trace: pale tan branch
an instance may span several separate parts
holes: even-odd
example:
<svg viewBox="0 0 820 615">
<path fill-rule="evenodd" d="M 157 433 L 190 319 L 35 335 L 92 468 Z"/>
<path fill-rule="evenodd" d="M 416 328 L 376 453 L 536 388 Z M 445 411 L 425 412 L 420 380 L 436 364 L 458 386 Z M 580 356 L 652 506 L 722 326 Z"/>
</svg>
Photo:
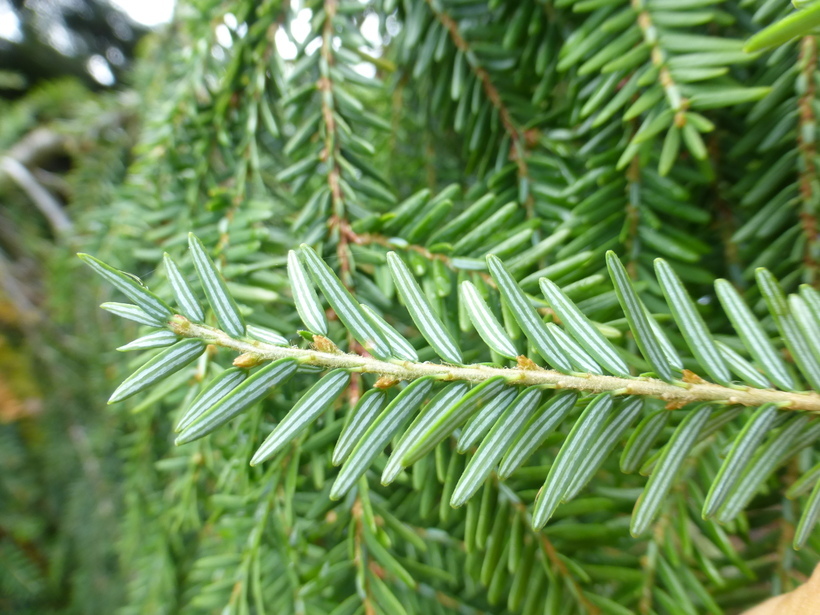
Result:
<svg viewBox="0 0 820 615">
<path fill-rule="evenodd" d="M 646 377 L 630 378 L 588 374 L 564 374 L 553 370 L 541 369 L 502 368 L 479 365 L 458 366 L 443 364 L 402 361 L 385 361 L 357 354 L 320 352 L 316 350 L 277 346 L 249 339 L 237 339 L 218 329 L 204 325 L 192 323 L 179 314 L 170 319 L 170 328 L 180 336 L 199 339 L 209 344 L 233 350 L 257 361 L 270 361 L 289 357 L 303 363 L 329 368 L 341 368 L 363 373 L 377 374 L 399 380 L 413 380 L 427 376 L 443 381 L 461 381 L 479 383 L 495 377 L 503 377 L 510 385 L 535 386 L 556 389 L 571 389 L 597 393 L 610 392 L 617 395 L 640 395 L 661 399 L 671 407 L 680 407 L 690 403 L 707 402 L 751 406 L 773 403 L 784 409 L 820 412 L 820 394 L 813 392 L 793 392 L 738 386 L 726 386 L 710 383 L 693 383 L 677 382 L 673 384 Z"/>
</svg>

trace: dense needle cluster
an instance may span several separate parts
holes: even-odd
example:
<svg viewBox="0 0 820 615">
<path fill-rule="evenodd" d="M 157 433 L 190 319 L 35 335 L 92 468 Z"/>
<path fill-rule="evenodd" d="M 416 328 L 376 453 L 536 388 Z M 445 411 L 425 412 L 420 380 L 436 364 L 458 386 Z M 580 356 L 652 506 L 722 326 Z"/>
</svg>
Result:
<svg viewBox="0 0 820 615">
<path fill-rule="evenodd" d="M 793 9 L 772 1 L 648 0 L 332 0 L 184 2 L 175 35 L 156 42 L 151 74 L 138 75 L 147 102 L 141 143 L 116 201 L 118 242 L 86 250 L 129 271 L 152 272 L 147 284 L 90 256 L 83 259 L 130 300 L 103 306 L 139 326 L 125 350 L 137 355 L 112 397 L 135 412 L 122 420 L 123 489 L 129 502 L 121 546 L 130 581 L 125 612 L 333 613 L 729 613 L 802 580 L 817 560 L 820 501 L 820 298 L 818 294 L 817 49 L 811 6 L 775 30 L 758 31 Z"/>
</svg>

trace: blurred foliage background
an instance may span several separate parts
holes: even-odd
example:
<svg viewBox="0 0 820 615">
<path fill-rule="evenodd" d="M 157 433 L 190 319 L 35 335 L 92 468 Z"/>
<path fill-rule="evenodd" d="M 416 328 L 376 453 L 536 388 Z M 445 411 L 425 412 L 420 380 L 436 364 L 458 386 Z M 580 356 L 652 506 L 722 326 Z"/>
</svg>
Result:
<svg viewBox="0 0 820 615">
<path fill-rule="evenodd" d="M 134 93 L 123 82 L 139 41 L 149 31 L 106 2 L 0 2 L 0 279 L 0 562 L 0 613 L 110 613 L 122 601 L 123 593 L 116 543 L 122 506 L 116 438 L 121 429 L 119 419 L 104 409 L 110 369 L 106 340 L 118 334 L 93 306 L 93 296 L 100 291 L 77 274 L 74 252 L 93 237 L 94 244 L 114 239 L 101 225 L 101 204 L 111 202 L 126 173 L 139 122 Z"/>
<path fill-rule="evenodd" d="M 405 250 L 414 268 L 441 282 L 467 278 L 490 248 L 516 263 L 516 275 L 549 274 L 596 320 L 623 329 L 614 293 L 602 274 L 606 249 L 618 251 L 653 311 L 665 311 L 651 270 L 654 257 L 666 257 L 695 292 L 709 325 L 733 345 L 709 284 L 723 276 L 763 303 L 750 281 L 757 266 L 771 267 L 788 290 L 818 282 L 816 127 L 817 48 L 813 34 L 762 55 L 743 54 L 741 41 L 792 9 L 774 0 L 727 1 L 357 0 L 191 0 L 178 5 L 174 21 L 153 32 L 104 0 L 0 0 L 0 591 L 2 613 L 277 613 L 516 612 L 732 612 L 801 582 L 817 560 L 817 535 L 800 553 L 790 550 L 798 509 L 773 486 L 726 532 L 687 504 L 704 496 L 693 483 L 679 489 L 653 535 L 635 542 L 627 536 L 628 514 L 640 484 L 608 475 L 599 490 L 560 513 L 533 584 L 558 588 L 549 600 L 498 568 L 482 569 L 482 558 L 514 560 L 514 548 L 489 553 L 463 542 L 465 512 L 439 507 L 445 470 L 461 463 L 455 453 L 438 453 L 427 474 L 372 495 L 402 562 L 421 582 L 408 590 L 377 565 L 363 570 L 357 557 L 380 546 L 363 543 L 360 513 L 350 501 L 329 502 L 327 436 L 341 430 L 341 417 L 333 417 L 282 467 L 246 468 L 257 430 L 289 407 L 285 393 L 221 437 L 177 449 L 172 446 L 172 416 L 212 368 L 206 361 L 124 407 L 105 407 L 112 386 L 138 364 L 111 349 L 136 336 L 138 325 L 124 326 L 96 307 L 113 295 L 91 278 L 73 254 L 86 251 L 155 283 L 167 283 L 156 269 L 164 251 L 180 257 L 190 230 L 214 249 L 235 297 L 262 324 L 285 332 L 300 329 L 283 270 L 287 250 L 303 242 L 321 245 L 345 283 L 366 293 L 383 312 L 392 309 L 379 271 L 386 248 Z M 444 217 L 427 219 L 429 229 L 373 221 L 425 187 L 458 212 L 483 198 L 500 217 L 441 259 L 426 241 Z M 532 499 L 550 454 L 534 460 L 512 487 L 487 487 L 480 496 L 485 535 L 508 530 L 489 518 L 517 519 L 521 493 Z M 716 437 L 689 474 L 713 477 L 741 421 Z M 790 482 L 818 462 L 809 445 L 792 463 L 779 469 L 768 485 Z M 521 518 L 509 525 L 535 559 L 534 539 L 524 537 Z M 442 310 L 457 307 L 442 294 Z"/>
</svg>

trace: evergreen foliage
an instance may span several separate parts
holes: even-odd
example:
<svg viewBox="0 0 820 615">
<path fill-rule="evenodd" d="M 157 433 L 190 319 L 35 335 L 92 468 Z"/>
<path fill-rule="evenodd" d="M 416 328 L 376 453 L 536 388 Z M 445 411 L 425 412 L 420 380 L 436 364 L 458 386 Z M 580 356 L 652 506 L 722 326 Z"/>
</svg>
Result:
<svg viewBox="0 0 820 615">
<path fill-rule="evenodd" d="M 114 186 L 122 182 L 134 140 L 135 114 L 127 96 L 89 92 L 76 82 L 65 80 L 33 87 L 22 99 L 0 103 L 2 164 L 0 175 L 0 445 L 0 613 L 112 612 L 124 599 L 115 539 L 119 532 L 121 504 L 119 450 L 121 417 L 100 411 L 111 382 L 105 367 L 124 328 L 95 306 L 103 299 L 98 286 L 78 271 L 84 268 L 73 255 L 80 246 L 109 258 L 115 258 L 109 247 L 115 244 L 99 222 L 109 215 L 97 206 L 115 199 Z M 24 173 L 9 174 L 7 164 L 13 160 Z"/>
<path fill-rule="evenodd" d="M 103 308 L 128 320 L 130 337 L 110 370 L 122 372 L 109 401 L 116 404 L 121 525 L 117 550 L 126 587 L 121 613 L 463 613 L 732 613 L 802 582 L 820 557 L 820 421 L 820 257 L 816 136 L 818 69 L 814 3 L 797 10 L 765 0 L 332 0 L 312 1 L 191 0 L 180 5 L 173 29 L 152 39 L 134 76 L 143 124 L 127 174 L 103 207 L 90 209 L 71 245 L 105 282 Z M 77 199 L 99 196 L 82 183 Z"/>
</svg>

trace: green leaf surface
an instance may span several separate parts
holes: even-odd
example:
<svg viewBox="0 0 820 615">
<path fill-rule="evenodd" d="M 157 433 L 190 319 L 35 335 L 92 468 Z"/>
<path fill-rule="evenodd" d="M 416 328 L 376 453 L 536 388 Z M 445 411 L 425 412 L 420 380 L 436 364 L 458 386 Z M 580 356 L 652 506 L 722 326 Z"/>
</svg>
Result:
<svg viewBox="0 0 820 615">
<path fill-rule="evenodd" d="M 486 435 L 517 395 L 517 391 L 511 387 L 502 391 L 468 420 L 458 439 L 456 450 L 460 453 L 466 452 L 480 439 Z"/>
<path fill-rule="evenodd" d="M 546 326 L 556 343 L 565 354 L 579 373 L 603 374 L 603 370 L 597 362 L 572 338 L 562 329 L 554 323 L 546 323 Z"/>
<path fill-rule="evenodd" d="M 718 473 L 713 481 L 705 500 L 702 513 L 704 519 L 708 519 L 714 516 L 726 498 L 768 432 L 777 414 L 777 408 L 772 404 L 765 404 L 759 408 L 746 423 L 736 438 Z"/>
<path fill-rule="evenodd" d="M 820 461 L 811 468 L 803 473 L 789 488 L 786 492 L 786 497 L 793 499 L 811 490 L 814 483 L 820 476 Z"/>
<path fill-rule="evenodd" d="M 285 358 L 273 362 L 263 367 L 253 374 L 214 404 L 195 421 L 182 430 L 175 441 L 177 445 L 187 443 L 204 436 L 212 432 L 232 419 L 266 396 L 272 388 L 285 382 L 297 370 L 298 364 L 294 359 Z"/>
<path fill-rule="evenodd" d="M 223 371 L 204 387 L 191 403 L 177 423 L 175 431 L 180 432 L 195 421 L 215 404 L 228 394 L 247 378 L 247 370 L 236 368 L 230 368 Z"/>
<path fill-rule="evenodd" d="M 222 276 L 207 253 L 201 241 L 191 233 L 189 237 L 189 248 L 195 268 L 210 305 L 222 329 L 233 336 L 240 337 L 245 334 L 245 323 L 233 298 L 229 292 Z"/>
<path fill-rule="evenodd" d="M 433 380 L 427 376 L 409 383 L 388 405 L 370 426 L 344 463 L 330 491 L 330 499 L 339 499 L 349 490 L 364 473 L 378 454 L 382 452 L 390 440 L 406 421 L 421 405 L 432 386 Z"/>
<path fill-rule="evenodd" d="M 540 283 L 541 290 L 550 306 L 561 320 L 566 331 L 602 366 L 614 375 L 629 376 L 629 368 L 612 345 L 555 283 L 546 278 L 541 278 Z"/>
<path fill-rule="evenodd" d="M 783 338 L 785 343 L 801 372 L 815 390 L 820 390 L 820 360 L 814 356 L 808 343 L 789 309 L 787 299 L 776 278 L 767 270 L 758 267 L 755 273 L 760 291 L 764 298 L 774 321 Z"/>
<path fill-rule="evenodd" d="M 717 295 L 726 313 L 748 352 L 762 368 L 764 372 L 777 386 L 787 390 L 794 390 L 796 385 L 779 354 L 764 331 L 762 326 L 740 295 L 728 281 L 720 279 L 714 283 Z"/>
<path fill-rule="evenodd" d="M 780 431 L 773 435 L 765 445 L 757 450 L 752 459 L 743 469 L 743 473 L 730 492 L 725 498 L 723 505 L 719 508 L 715 516 L 718 521 L 724 523 L 728 522 L 735 518 L 752 499 L 760 487 L 769 477 L 790 447 L 794 447 L 794 442 L 798 436 L 806 427 L 809 417 L 805 415 L 791 416 L 789 422 Z"/>
<path fill-rule="evenodd" d="M 535 410 L 541 398 L 543 391 L 537 387 L 530 387 L 519 394 L 492 428 L 470 460 L 455 488 L 450 501 L 451 507 L 460 507 L 479 489 L 489 475 L 495 468 L 505 451 Z"/>
<path fill-rule="evenodd" d="M 272 457 L 290 443 L 304 431 L 329 407 L 335 402 L 348 386 L 351 376 L 347 370 L 337 369 L 328 373 L 309 389 L 307 393 L 299 400 L 259 447 L 252 457 L 250 465 L 256 465 Z"/>
<path fill-rule="evenodd" d="M 448 362 L 456 365 L 461 364 L 463 360 L 460 348 L 449 329 L 443 324 L 435 312 L 408 268 L 395 252 L 388 252 L 387 258 L 390 271 L 399 293 L 413 320 L 420 332 L 441 358 Z"/>
<path fill-rule="evenodd" d="M 757 370 L 753 364 L 748 361 L 741 355 L 729 346 L 717 340 L 716 345 L 720 353 L 730 370 L 740 378 L 744 382 L 754 387 L 766 389 L 772 386 L 765 377 Z"/>
<path fill-rule="evenodd" d="M 90 255 L 81 253 L 77 255 L 98 274 L 109 283 L 122 292 L 139 307 L 152 317 L 163 324 L 173 314 L 169 306 L 145 287 L 139 279 L 132 275 L 114 268 Z"/>
<path fill-rule="evenodd" d="M 620 470 L 625 473 L 632 473 L 639 469 L 649 451 L 667 424 L 670 413 L 666 410 L 661 410 L 645 417 L 631 434 L 623 451 L 620 460 Z"/>
<path fill-rule="evenodd" d="M 361 304 L 361 308 L 365 312 L 372 322 L 387 340 L 391 348 L 391 354 L 396 358 L 401 360 L 414 362 L 418 361 L 418 354 L 412 344 L 374 310 L 365 304 Z"/>
<path fill-rule="evenodd" d="M 165 322 L 159 320 L 146 312 L 141 308 L 135 305 L 115 302 L 107 302 L 100 305 L 101 308 L 115 315 L 135 322 L 153 327 L 161 327 L 165 325 Z"/>
<path fill-rule="evenodd" d="M 411 445 L 401 460 L 402 465 L 408 466 L 414 463 L 434 448 L 437 444 L 450 435 L 475 412 L 488 403 L 505 387 L 505 379 L 499 376 L 488 379 L 474 387 L 450 405 L 441 409 L 425 429 Z"/>
<path fill-rule="evenodd" d="M 685 460 L 711 413 L 712 407 L 708 405 L 702 405 L 689 411 L 683 421 L 679 424 L 671 438 L 664 448 L 644 490 L 635 505 L 630 525 L 630 532 L 635 537 L 642 535 L 650 526 L 667 500 L 667 496 Z"/>
<path fill-rule="evenodd" d="M 795 320 L 801 332 L 815 359 L 820 361 L 820 323 L 803 298 L 798 295 L 790 295 L 788 298 L 789 309 Z"/>
<path fill-rule="evenodd" d="M 312 282 L 309 278 L 296 252 L 291 249 L 288 253 L 288 261 L 287 270 L 295 306 L 300 317 L 308 331 L 324 335 L 328 333 L 326 316 L 317 296 Z"/>
<path fill-rule="evenodd" d="M 655 267 L 659 283 L 674 318 L 691 351 L 698 362 L 707 373 L 718 383 L 727 384 L 731 381 L 731 376 L 720 353 L 715 344 L 711 334 L 691 298 L 678 277 L 667 262 L 661 259 L 656 259 Z"/>
<path fill-rule="evenodd" d="M 510 476 L 516 470 L 542 445 L 545 440 L 569 414 L 578 399 L 578 393 L 571 391 L 565 391 L 556 394 L 536 411 L 521 431 L 507 451 L 499 466 L 498 474 L 500 478 L 504 479 Z"/>
<path fill-rule="evenodd" d="M 388 396 L 385 390 L 371 389 L 360 398 L 354 409 L 348 413 L 348 417 L 334 449 L 331 460 L 333 465 L 339 465 L 345 461 L 366 431 L 388 403 Z"/>
<path fill-rule="evenodd" d="M 359 304 L 331 269 L 312 248 L 303 243 L 301 250 L 313 275 L 320 289 L 341 321 L 363 347 L 380 359 L 387 359 L 390 355 L 390 346 L 384 337 L 371 322 Z"/>
<path fill-rule="evenodd" d="M 592 447 L 588 456 L 584 458 L 580 466 L 571 481 L 562 499 L 563 502 L 568 502 L 578 495 L 593 477 L 595 473 L 603 464 L 643 409 L 644 401 L 641 397 L 627 397 L 614 411 L 610 420 L 605 426 Z"/>
<path fill-rule="evenodd" d="M 123 352 L 159 348 L 169 346 L 180 339 L 172 331 L 162 330 L 140 337 L 125 345 L 118 347 L 117 350 Z"/>
<path fill-rule="evenodd" d="M 386 485 L 391 483 L 398 477 L 402 470 L 410 464 L 405 464 L 403 460 L 408 451 L 415 445 L 420 437 L 440 418 L 441 414 L 461 399 L 468 393 L 469 387 L 464 383 L 452 383 L 441 390 L 424 408 L 414 420 L 402 436 L 388 459 L 381 478 L 381 484 Z"/>
<path fill-rule="evenodd" d="M 560 348 L 549 333 L 545 325 L 532 305 L 513 277 L 505 267 L 501 260 L 494 256 L 488 255 L 487 262 L 492 276 L 503 299 L 509 304 L 512 313 L 519 326 L 536 350 L 550 366 L 567 373 L 572 370 L 572 365 L 564 356 Z"/>
<path fill-rule="evenodd" d="M 470 281 L 464 281 L 461 285 L 462 297 L 471 321 L 482 338 L 491 349 L 502 356 L 513 359 L 518 355 L 516 348 L 505 331 L 489 308 L 477 289 Z"/>
<path fill-rule="evenodd" d="M 805 8 L 795 12 L 758 32 L 749 39 L 743 49 L 748 52 L 753 52 L 785 44 L 795 38 L 811 34 L 814 29 L 820 26 L 820 4 L 812 3 Z"/>
<path fill-rule="evenodd" d="M 247 335 L 254 339 L 266 343 L 279 346 L 288 346 L 288 340 L 283 336 L 277 332 L 267 328 L 249 324 L 246 328 Z"/>
<path fill-rule="evenodd" d="M 551 466 L 546 480 L 535 501 L 532 520 L 533 527 L 537 530 L 545 526 L 554 513 L 571 484 L 575 474 L 588 456 L 613 408 L 612 397 L 607 392 L 597 396 L 584 410 L 573 426 Z"/>
<path fill-rule="evenodd" d="M 451 241 L 460 234 L 477 223 L 477 221 L 483 218 L 490 210 L 496 202 L 496 196 L 492 193 L 488 193 L 479 199 L 451 221 L 446 224 L 430 238 L 430 243 L 447 242 Z"/>
<path fill-rule="evenodd" d="M 610 251 L 606 255 L 607 266 L 618 299 L 636 342 L 642 354 L 648 361 L 659 378 L 667 382 L 671 382 L 673 378 L 672 369 L 652 328 L 643 303 L 640 299 L 626 270 L 614 252 Z"/>
<path fill-rule="evenodd" d="M 121 401 L 148 388 L 178 371 L 197 358 L 205 348 L 205 344 L 198 340 L 192 339 L 185 339 L 162 351 L 147 362 L 122 382 L 118 388 L 114 391 L 109 399 L 109 404 Z"/>
<path fill-rule="evenodd" d="M 205 317 L 203 311 L 190 286 L 177 265 L 166 252 L 163 257 L 166 274 L 175 296 L 178 306 L 180 307 L 181 313 L 194 322 L 203 322 Z"/>
<path fill-rule="evenodd" d="M 713 91 L 702 91 L 697 93 L 691 97 L 690 102 L 693 109 L 705 110 L 739 105 L 757 101 L 766 96 L 770 91 L 770 87 L 749 87 L 727 88 L 724 87 Z"/>
<path fill-rule="evenodd" d="M 803 507 L 803 511 L 797 526 L 793 542 L 794 548 L 799 550 L 806 546 L 814 531 L 820 514 L 820 480 L 817 480 L 812 491 Z"/>
</svg>

